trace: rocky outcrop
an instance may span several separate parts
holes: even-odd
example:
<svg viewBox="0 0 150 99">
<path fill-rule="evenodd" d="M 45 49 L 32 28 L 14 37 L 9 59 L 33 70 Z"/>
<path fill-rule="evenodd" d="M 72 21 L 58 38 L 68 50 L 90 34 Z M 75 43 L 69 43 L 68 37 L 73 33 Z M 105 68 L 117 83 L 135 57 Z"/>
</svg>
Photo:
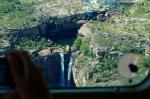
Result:
<svg viewBox="0 0 150 99">
<path fill-rule="evenodd" d="M 83 37 L 84 35 L 84 37 L 88 37 L 91 33 L 90 29 L 88 28 L 87 27 L 85 23 L 78 31 L 78 34 Z"/>
<path fill-rule="evenodd" d="M 93 80 L 92 76 L 91 72 L 92 74 L 93 69 L 99 62 L 98 60 L 87 57 L 80 54 L 76 54 L 78 53 L 74 54 L 74 61 L 72 71 L 73 69 L 73 75 L 74 81 L 77 87 L 86 87 L 90 86 L 88 87 L 92 86 L 89 84 L 94 81 L 91 80 Z"/>
<path fill-rule="evenodd" d="M 6 52 L 4 53 L 11 51 L 12 49 L 12 45 L 10 41 L 6 40 L 2 40 L 1 42 L 0 40 L 0 47 L 3 48 L 3 53 Z"/>
</svg>

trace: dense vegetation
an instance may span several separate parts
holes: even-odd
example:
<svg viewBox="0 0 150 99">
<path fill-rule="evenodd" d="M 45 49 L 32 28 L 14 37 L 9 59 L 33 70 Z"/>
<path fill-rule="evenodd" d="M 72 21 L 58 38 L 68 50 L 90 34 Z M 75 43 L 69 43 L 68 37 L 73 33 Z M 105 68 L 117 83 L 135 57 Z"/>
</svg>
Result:
<svg viewBox="0 0 150 99">
<path fill-rule="evenodd" d="M 32 19 L 31 16 L 33 8 L 33 6 L 28 4 L 20 4 L 22 3 L 18 0 L 1 0 L 0 3 L 0 14 L 1 12 L 0 16 L 1 20 L 0 21 L 0 28 L 3 29 L 15 28 L 19 28 L 28 27 L 29 23 L 30 20 Z"/>
</svg>

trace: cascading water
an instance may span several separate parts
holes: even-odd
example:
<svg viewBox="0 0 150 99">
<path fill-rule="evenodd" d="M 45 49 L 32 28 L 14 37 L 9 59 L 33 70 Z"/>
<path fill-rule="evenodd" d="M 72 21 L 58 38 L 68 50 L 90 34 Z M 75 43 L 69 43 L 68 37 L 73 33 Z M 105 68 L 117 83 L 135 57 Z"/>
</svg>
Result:
<svg viewBox="0 0 150 99">
<path fill-rule="evenodd" d="M 65 86 L 65 81 L 64 68 L 64 54 L 62 53 L 60 53 L 61 63 L 61 83 L 60 83 L 62 88 L 63 87 Z"/>
<path fill-rule="evenodd" d="M 68 87 L 70 87 L 71 79 L 72 68 L 73 60 L 72 55 L 70 55 L 70 61 L 68 65 L 68 70 L 67 81 Z"/>
<path fill-rule="evenodd" d="M 64 62 L 65 58 L 64 60 L 64 55 L 65 54 L 61 53 L 60 54 L 61 62 L 60 60 L 61 66 L 61 77 L 60 86 L 62 87 L 66 87 L 64 86 L 70 87 L 71 85 L 71 79 L 72 69 L 73 59 L 71 53 L 69 59 L 69 63 L 67 65 L 69 66 L 64 66 L 65 63 Z M 67 69 L 64 68 L 67 67 Z M 67 73 L 65 73 L 66 70 Z M 66 76 L 64 75 L 67 74 Z M 67 77 L 67 78 L 66 79 L 66 77 Z"/>
</svg>

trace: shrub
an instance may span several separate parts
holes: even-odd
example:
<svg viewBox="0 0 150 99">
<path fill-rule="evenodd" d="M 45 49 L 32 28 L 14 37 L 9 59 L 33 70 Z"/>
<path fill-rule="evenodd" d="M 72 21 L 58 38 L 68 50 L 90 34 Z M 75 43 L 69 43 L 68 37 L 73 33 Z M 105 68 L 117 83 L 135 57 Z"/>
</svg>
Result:
<svg viewBox="0 0 150 99">
<path fill-rule="evenodd" d="M 7 36 L 6 39 L 8 39 L 11 43 L 12 41 L 13 46 L 16 48 L 19 46 L 24 49 L 38 49 L 39 50 L 44 49 L 48 47 L 53 43 L 51 42 L 50 42 L 46 39 L 41 37 L 35 36 L 34 35 L 29 37 L 30 36 L 18 37 L 20 36 L 16 36 L 10 35 L 12 36 Z"/>
<path fill-rule="evenodd" d="M 80 46 L 82 42 L 80 38 L 77 38 L 74 43 L 73 46 L 76 47 Z"/>
<path fill-rule="evenodd" d="M 83 39 L 80 46 L 80 50 L 83 55 L 91 57 L 95 57 L 94 53 L 90 50 L 89 46 L 90 46 L 89 40 L 86 38 L 87 39 Z"/>
</svg>

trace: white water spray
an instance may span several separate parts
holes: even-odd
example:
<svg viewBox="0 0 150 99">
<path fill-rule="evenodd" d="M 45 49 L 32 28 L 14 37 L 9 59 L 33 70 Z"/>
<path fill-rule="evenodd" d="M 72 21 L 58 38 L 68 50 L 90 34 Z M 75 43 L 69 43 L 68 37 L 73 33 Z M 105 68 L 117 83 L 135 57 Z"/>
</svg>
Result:
<svg viewBox="0 0 150 99">
<path fill-rule="evenodd" d="M 68 86 L 70 86 L 71 80 L 72 67 L 73 61 L 72 55 L 70 55 L 70 61 L 68 65 L 68 75 L 67 76 Z"/>
<path fill-rule="evenodd" d="M 61 64 L 61 87 L 64 87 L 65 85 L 65 80 L 64 67 L 64 55 L 65 54 L 61 53 L 60 54 L 61 62 L 60 60 Z"/>
</svg>

